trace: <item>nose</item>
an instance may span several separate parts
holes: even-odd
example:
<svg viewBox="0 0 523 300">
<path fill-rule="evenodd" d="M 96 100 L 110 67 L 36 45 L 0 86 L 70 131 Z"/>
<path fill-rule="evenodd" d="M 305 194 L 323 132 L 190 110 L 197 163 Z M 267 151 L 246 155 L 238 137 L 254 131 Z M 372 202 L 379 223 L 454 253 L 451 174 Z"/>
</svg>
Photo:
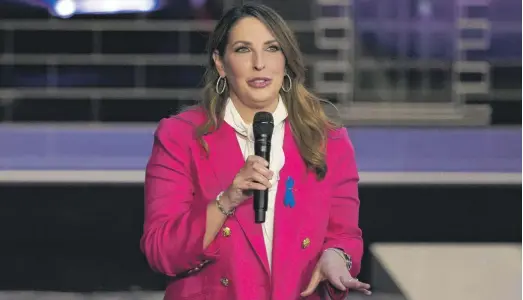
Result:
<svg viewBox="0 0 523 300">
<path fill-rule="evenodd" d="M 254 53 L 253 56 L 253 66 L 255 70 L 260 71 L 264 69 L 265 67 L 263 55 L 259 53 Z"/>
</svg>

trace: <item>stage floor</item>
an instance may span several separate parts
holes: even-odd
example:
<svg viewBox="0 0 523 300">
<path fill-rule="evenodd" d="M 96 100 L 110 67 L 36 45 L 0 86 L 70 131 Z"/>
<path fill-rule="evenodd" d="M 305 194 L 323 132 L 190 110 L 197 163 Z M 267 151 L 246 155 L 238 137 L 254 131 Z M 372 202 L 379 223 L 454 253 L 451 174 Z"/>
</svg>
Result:
<svg viewBox="0 0 523 300">
<path fill-rule="evenodd" d="M 475 128 L 351 127 L 348 130 L 356 152 L 356 159 L 362 184 L 521 184 L 521 127 L 489 128 Z M 133 125 L 31 125 L 9 125 L 5 124 L 0 126 L 0 182 L 11 183 L 19 182 L 44 183 L 143 183 L 145 166 L 149 157 L 153 140 L 154 125 L 141 126 Z"/>
</svg>

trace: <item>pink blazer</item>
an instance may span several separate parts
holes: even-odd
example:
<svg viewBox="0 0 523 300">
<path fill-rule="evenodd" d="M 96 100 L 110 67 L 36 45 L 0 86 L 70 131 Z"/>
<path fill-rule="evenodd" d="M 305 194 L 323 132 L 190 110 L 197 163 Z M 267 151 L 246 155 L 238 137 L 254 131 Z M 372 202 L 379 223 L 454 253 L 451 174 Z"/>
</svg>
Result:
<svg viewBox="0 0 523 300">
<path fill-rule="evenodd" d="M 327 161 L 328 171 L 324 180 L 317 181 L 314 174 L 307 172 L 287 123 L 284 140 L 285 164 L 281 171 L 276 200 L 272 272 L 269 268 L 261 226 L 255 223 L 251 199 L 237 208 L 234 216 L 227 219 L 218 235 L 208 248 L 203 250 L 203 240 L 206 224 L 206 207 L 222 191 L 226 189 L 245 162 L 233 130 L 226 122 L 216 130 L 204 137 L 210 151 L 208 156 L 195 137 L 195 127 L 204 121 L 204 114 L 198 109 L 193 109 L 161 121 L 156 131 L 152 153 L 146 169 L 145 196 L 145 218 L 144 231 L 141 241 L 141 248 L 153 269 L 170 277 L 165 296 L 165 300 L 269 300 L 287 300 L 302 299 L 299 295 L 307 286 L 314 268 L 323 250 L 332 247 L 341 248 L 353 257 L 352 277 L 358 275 L 363 249 L 362 235 L 358 223 L 359 204 L 357 183 L 358 177 L 353 148 L 345 128 L 330 134 L 327 147 Z M 290 176 L 294 178 L 295 207 L 291 208 L 284 205 L 286 179 Z M 307 299 L 321 299 L 319 288 L 316 293 Z"/>
</svg>

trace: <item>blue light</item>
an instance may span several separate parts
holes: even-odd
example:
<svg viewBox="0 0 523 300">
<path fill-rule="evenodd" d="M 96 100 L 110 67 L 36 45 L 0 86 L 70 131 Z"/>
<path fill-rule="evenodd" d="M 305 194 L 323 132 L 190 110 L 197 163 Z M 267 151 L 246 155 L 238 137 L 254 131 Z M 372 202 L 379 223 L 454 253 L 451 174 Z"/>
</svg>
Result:
<svg viewBox="0 0 523 300">
<path fill-rule="evenodd" d="M 108 14 L 131 13 L 137 13 L 150 12 L 159 9 L 161 0 L 102 0 L 46 0 L 53 2 L 49 6 L 52 14 L 62 18 L 68 18 L 77 14 Z"/>
</svg>

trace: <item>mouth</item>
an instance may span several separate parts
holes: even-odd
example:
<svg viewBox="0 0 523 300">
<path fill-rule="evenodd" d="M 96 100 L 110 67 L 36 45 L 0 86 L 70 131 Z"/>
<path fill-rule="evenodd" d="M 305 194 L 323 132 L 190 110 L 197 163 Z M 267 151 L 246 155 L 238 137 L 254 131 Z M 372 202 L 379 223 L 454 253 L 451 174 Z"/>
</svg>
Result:
<svg viewBox="0 0 523 300">
<path fill-rule="evenodd" d="M 268 86 L 272 81 L 272 79 L 265 77 L 257 77 L 249 80 L 247 82 L 250 87 L 257 88 L 263 88 Z"/>
</svg>

